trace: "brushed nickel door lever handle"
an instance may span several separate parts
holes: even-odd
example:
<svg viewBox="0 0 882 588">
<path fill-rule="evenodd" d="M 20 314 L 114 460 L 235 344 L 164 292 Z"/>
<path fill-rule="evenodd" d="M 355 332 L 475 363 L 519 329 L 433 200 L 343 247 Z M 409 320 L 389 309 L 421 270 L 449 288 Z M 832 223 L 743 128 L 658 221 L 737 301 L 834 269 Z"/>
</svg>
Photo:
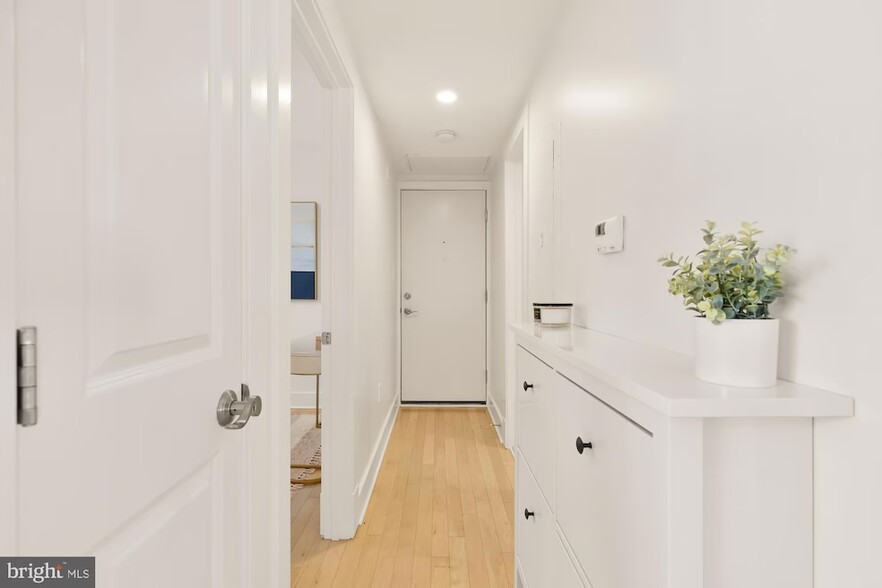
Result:
<svg viewBox="0 0 882 588">
<path fill-rule="evenodd" d="M 227 429 L 235 430 L 242 429 L 249 421 L 252 416 L 259 416 L 262 411 L 262 400 L 260 396 L 251 396 L 248 384 L 241 384 L 241 401 L 237 397 L 235 391 L 227 390 L 222 393 L 217 406 L 217 418 L 219 425 Z"/>
</svg>

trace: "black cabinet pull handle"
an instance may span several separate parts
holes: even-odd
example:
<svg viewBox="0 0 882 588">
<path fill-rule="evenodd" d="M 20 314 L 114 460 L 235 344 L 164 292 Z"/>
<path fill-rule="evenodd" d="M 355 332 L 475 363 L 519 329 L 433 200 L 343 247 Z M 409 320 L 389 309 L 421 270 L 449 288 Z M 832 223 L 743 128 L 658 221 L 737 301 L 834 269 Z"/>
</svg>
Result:
<svg viewBox="0 0 882 588">
<path fill-rule="evenodd" d="M 577 437 L 576 444 L 576 448 L 579 454 L 583 454 L 585 448 L 592 449 L 594 445 L 590 442 L 584 443 L 581 437 Z"/>
<path fill-rule="evenodd" d="M 535 513 L 532 511 L 530 511 L 527 509 L 524 510 L 524 515 L 526 520 L 529 520 L 530 517 L 535 517 Z"/>
<path fill-rule="evenodd" d="M 525 392 L 529 389 L 532 389 L 534 386 L 532 384 L 528 384 L 525 380 L 523 383 L 523 389 Z"/>
</svg>

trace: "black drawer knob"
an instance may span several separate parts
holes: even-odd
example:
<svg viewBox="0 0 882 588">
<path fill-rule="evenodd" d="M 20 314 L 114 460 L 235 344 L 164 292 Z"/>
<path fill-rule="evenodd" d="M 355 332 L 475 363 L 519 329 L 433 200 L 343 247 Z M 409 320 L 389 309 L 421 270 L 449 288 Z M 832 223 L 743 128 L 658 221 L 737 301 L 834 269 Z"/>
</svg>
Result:
<svg viewBox="0 0 882 588">
<path fill-rule="evenodd" d="M 583 454 L 584 450 L 593 448 L 593 444 L 590 442 L 584 443 L 581 437 L 577 437 L 576 444 L 576 448 L 579 454 Z"/>
<path fill-rule="evenodd" d="M 524 515 L 526 520 L 529 520 L 530 517 L 535 517 L 535 513 L 532 511 L 530 511 L 527 509 L 524 510 Z"/>
<path fill-rule="evenodd" d="M 525 392 L 534 387 L 532 384 L 528 384 L 525 380 L 523 383 L 523 389 Z"/>
</svg>

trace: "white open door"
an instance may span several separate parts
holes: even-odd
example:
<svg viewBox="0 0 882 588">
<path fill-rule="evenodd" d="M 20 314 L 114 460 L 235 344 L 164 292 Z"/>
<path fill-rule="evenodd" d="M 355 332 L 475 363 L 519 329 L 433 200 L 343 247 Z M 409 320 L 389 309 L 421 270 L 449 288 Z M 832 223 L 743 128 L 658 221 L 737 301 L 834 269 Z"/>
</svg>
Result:
<svg viewBox="0 0 882 588">
<path fill-rule="evenodd" d="M 486 192 L 482 190 L 436 191 L 403 190 L 401 194 L 401 217 L 402 393 L 402 402 L 444 403 L 482 402 L 486 399 Z"/>
<path fill-rule="evenodd" d="M 242 258 L 241 13 L 240 0 L 30 0 L 15 3 L 16 145 L 18 254 L 18 324 L 38 327 L 38 423 L 18 430 L 17 547 L 21 555 L 97 555 L 97 585 L 109 588 L 239 588 L 248 585 L 246 438 L 243 430 L 226 430 L 217 423 L 216 406 L 224 390 L 239 392 L 242 379 Z"/>
</svg>

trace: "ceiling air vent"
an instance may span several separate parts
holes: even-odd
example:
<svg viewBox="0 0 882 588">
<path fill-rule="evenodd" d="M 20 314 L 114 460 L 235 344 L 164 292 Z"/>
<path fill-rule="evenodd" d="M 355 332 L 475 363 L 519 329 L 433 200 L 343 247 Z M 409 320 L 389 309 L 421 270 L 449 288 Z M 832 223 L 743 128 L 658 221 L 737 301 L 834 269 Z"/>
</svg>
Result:
<svg viewBox="0 0 882 588">
<path fill-rule="evenodd" d="M 480 175 L 486 173 L 490 161 L 490 156 L 426 156 L 407 154 L 406 159 L 411 173 L 418 174 L 471 175 Z"/>
</svg>

